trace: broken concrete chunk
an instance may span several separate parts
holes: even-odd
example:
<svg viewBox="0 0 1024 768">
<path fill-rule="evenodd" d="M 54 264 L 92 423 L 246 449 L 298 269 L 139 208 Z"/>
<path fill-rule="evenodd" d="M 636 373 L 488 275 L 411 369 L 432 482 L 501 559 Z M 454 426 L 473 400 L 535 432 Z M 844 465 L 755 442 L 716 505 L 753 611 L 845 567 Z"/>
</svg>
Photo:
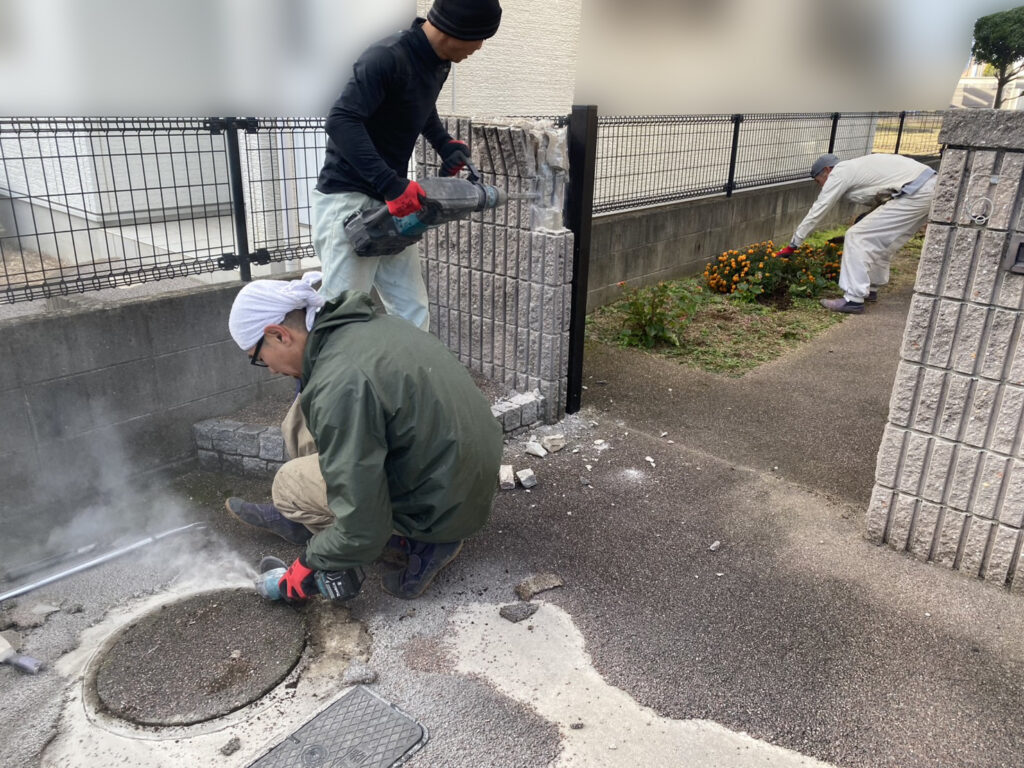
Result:
<svg viewBox="0 0 1024 768">
<path fill-rule="evenodd" d="M 343 685 L 365 685 L 374 683 L 377 679 L 377 673 L 363 661 L 356 659 L 351 661 L 343 676 L 342 681 Z"/>
<path fill-rule="evenodd" d="M 520 600 L 527 601 L 531 599 L 537 594 L 549 590 L 563 586 L 563 581 L 555 574 L 548 573 L 533 575 L 515 587 L 515 593 Z"/>
<path fill-rule="evenodd" d="M 46 614 L 33 611 L 31 608 L 23 607 L 19 606 L 5 615 L 2 628 L 7 629 L 11 628 L 24 630 L 41 627 L 46 622 Z"/>
<path fill-rule="evenodd" d="M 12 630 L 0 632 L 0 636 L 9 644 L 14 651 L 20 651 L 22 644 L 22 638 L 20 634 Z"/>
<path fill-rule="evenodd" d="M 40 603 L 31 607 L 30 611 L 34 614 L 45 616 L 59 611 L 61 607 L 50 604 Z"/>
<path fill-rule="evenodd" d="M 534 441 L 526 442 L 525 451 L 527 454 L 542 458 L 546 457 L 547 452 L 540 443 Z"/>
<path fill-rule="evenodd" d="M 501 465 L 499 471 L 499 485 L 502 490 L 509 490 L 514 489 L 516 485 L 515 474 L 512 465 Z"/>
<path fill-rule="evenodd" d="M 220 750 L 221 754 L 225 756 L 230 756 L 237 752 L 241 747 L 241 740 L 237 737 L 232 737 Z"/>
<path fill-rule="evenodd" d="M 501 617 L 513 623 L 517 623 L 530 617 L 538 610 L 539 605 L 532 603 L 516 603 L 514 604 L 504 605 L 498 610 Z"/>
<path fill-rule="evenodd" d="M 556 434 L 547 436 L 541 438 L 541 444 L 544 449 L 550 453 L 558 452 L 564 448 L 566 444 L 566 437 L 562 434 Z"/>
<path fill-rule="evenodd" d="M 529 468 L 516 472 L 516 476 L 521 484 L 525 488 L 531 488 L 536 486 L 538 482 L 533 470 Z"/>
</svg>

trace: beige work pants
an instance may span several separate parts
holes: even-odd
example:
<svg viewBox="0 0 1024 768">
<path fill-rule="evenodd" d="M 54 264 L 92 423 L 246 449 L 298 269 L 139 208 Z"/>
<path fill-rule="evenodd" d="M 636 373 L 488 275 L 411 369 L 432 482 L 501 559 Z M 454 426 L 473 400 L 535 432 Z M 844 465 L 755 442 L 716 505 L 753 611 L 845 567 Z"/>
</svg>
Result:
<svg viewBox="0 0 1024 768">
<path fill-rule="evenodd" d="M 320 470 L 319 457 L 314 440 L 306 425 L 297 396 L 281 425 L 287 453 L 292 458 L 279 469 L 275 476 L 272 489 L 273 503 L 285 518 L 306 526 L 314 534 L 334 524 L 334 515 L 328 505 L 326 484 Z"/>
</svg>

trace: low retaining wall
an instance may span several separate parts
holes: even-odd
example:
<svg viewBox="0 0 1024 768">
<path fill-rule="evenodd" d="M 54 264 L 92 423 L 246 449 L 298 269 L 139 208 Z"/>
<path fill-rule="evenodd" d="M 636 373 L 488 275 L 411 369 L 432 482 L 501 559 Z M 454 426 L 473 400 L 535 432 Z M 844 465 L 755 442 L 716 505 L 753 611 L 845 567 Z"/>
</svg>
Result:
<svg viewBox="0 0 1024 768">
<path fill-rule="evenodd" d="M 891 401 L 889 419 L 878 456 L 875 487 L 866 519 L 870 539 L 948 568 L 1001 585 L 1024 589 L 1024 274 L 1011 273 L 1003 262 L 1012 236 L 1024 234 L 1024 113 L 967 110 L 948 113 L 939 140 L 950 145 L 942 160 Z"/>
<path fill-rule="evenodd" d="M 0 454 L 0 521 L 0 559 L 23 541 L 46 541 L 47 535 L 82 510 L 81 502 L 90 492 L 117 494 L 129 486 L 132 478 L 194 460 L 193 423 L 232 412 L 259 397 L 291 394 L 294 383 L 249 366 L 228 334 L 226 318 L 238 284 L 229 284 L 104 305 L 92 310 L 66 309 L 28 318 L 0 321 L 0 421 L 4 426 Z"/>
</svg>

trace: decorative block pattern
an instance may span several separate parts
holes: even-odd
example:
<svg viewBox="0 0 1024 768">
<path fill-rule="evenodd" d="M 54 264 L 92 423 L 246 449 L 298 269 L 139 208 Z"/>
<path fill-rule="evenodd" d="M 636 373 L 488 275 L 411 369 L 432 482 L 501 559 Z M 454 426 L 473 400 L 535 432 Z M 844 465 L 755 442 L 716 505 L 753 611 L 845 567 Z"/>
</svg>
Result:
<svg viewBox="0 0 1024 768">
<path fill-rule="evenodd" d="M 210 419 L 193 424 L 193 436 L 200 468 L 209 471 L 225 471 L 246 475 L 273 474 L 287 458 L 284 447 L 284 440 L 279 427 L 247 424 L 227 419 Z"/>
<path fill-rule="evenodd" d="M 518 392 L 536 393 L 543 421 L 552 422 L 564 415 L 567 377 L 573 265 L 573 234 L 561 223 L 567 177 L 567 147 L 564 129 L 554 129 L 549 123 L 523 120 L 492 124 L 447 117 L 447 128 L 453 136 L 470 144 L 473 159 L 485 182 L 506 190 L 511 194 L 534 194 L 531 200 L 510 200 L 506 206 L 472 215 L 470 220 L 450 223 L 426 234 L 421 247 L 428 291 L 431 329 L 467 367 Z M 417 176 L 429 176 L 438 173 L 438 157 L 422 139 L 415 154 Z M 512 416 L 502 405 L 499 416 L 508 432 L 530 424 L 528 405 L 526 415 Z"/>
<path fill-rule="evenodd" d="M 282 433 L 279 427 L 247 424 L 227 419 L 211 419 L 193 424 L 193 437 L 200 469 L 213 472 L 226 472 L 250 476 L 273 475 L 288 458 Z M 509 436 L 527 431 L 541 423 L 545 410 L 545 399 L 538 388 L 533 391 L 501 399 L 491 406 L 492 415 L 502 424 L 504 433 Z"/>
<path fill-rule="evenodd" d="M 1024 275 L 1012 274 L 1001 267 L 1009 237 L 1024 230 L 1024 114 L 951 114 L 943 131 L 956 139 L 943 156 L 890 404 L 889 421 L 878 453 L 875 488 L 867 511 L 866 530 L 871 540 L 996 584 L 1024 589 Z"/>
</svg>

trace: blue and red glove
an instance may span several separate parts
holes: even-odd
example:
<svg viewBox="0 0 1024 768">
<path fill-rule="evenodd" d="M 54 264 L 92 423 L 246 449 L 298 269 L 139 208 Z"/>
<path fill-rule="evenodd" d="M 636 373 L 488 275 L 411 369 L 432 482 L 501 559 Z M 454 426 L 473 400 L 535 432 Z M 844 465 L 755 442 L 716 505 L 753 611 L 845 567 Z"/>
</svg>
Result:
<svg viewBox="0 0 1024 768">
<path fill-rule="evenodd" d="M 786 246 L 777 253 L 776 256 L 783 257 L 787 257 L 794 253 L 795 249 L 790 246 Z"/>
<path fill-rule="evenodd" d="M 282 599 L 289 603 L 301 603 L 317 592 L 317 588 L 313 571 L 303 561 L 301 554 L 293 563 L 279 581 L 278 586 Z"/>
<path fill-rule="evenodd" d="M 426 196 L 425 190 L 415 180 L 410 180 L 400 196 L 386 201 L 389 212 L 396 218 L 403 218 L 421 210 L 423 206 L 423 200 Z"/>
<path fill-rule="evenodd" d="M 440 171 L 440 176 L 455 176 L 465 167 L 467 162 L 470 158 L 470 151 L 468 145 L 461 141 L 453 139 L 447 142 L 441 149 L 439 153 L 442 160 Z"/>
</svg>

